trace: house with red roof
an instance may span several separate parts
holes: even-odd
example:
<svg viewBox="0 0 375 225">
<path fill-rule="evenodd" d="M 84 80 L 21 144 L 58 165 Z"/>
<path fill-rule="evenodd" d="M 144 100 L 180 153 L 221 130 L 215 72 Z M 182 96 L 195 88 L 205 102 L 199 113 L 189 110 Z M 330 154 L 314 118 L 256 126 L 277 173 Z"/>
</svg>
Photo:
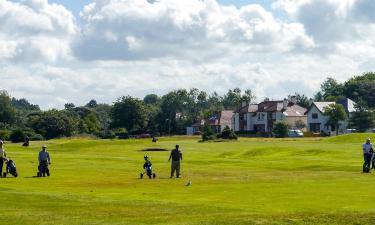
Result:
<svg viewBox="0 0 375 225">
<path fill-rule="evenodd" d="M 268 133 L 272 132 L 275 123 L 280 122 L 284 122 L 288 124 L 291 128 L 297 128 L 298 124 L 307 124 L 306 108 L 299 106 L 293 98 L 291 101 L 285 99 L 280 101 L 274 101 L 266 100 L 258 104 L 247 104 L 235 111 L 232 120 L 232 129 L 237 132 L 255 132 Z"/>
<path fill-rule="evenodd" d="M 219 133 L 227 126 L 230 128 L 232 127 L 232 123 L 233 111 L 225 110 L 224 110 L 215 115 L 214 115 L 207 119 L 201 120 L 197 122 L 190 127 L 187 128 L 187 135 L 191 135 L 197 132 L 202 130 L 203 126 L 207 125 L 211 127 L 211 128 L 214 132 Z"/>
</svg>

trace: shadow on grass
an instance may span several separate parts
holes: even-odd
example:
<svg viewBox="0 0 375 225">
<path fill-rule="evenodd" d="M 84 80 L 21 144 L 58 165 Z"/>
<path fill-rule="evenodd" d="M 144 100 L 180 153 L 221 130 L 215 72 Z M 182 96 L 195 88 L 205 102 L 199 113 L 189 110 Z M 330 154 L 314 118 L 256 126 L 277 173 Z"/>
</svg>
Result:
<svg viewBox="0 0 375 225">
<path fill-rule="evenodd" d="M 156 148 L 150 148 L 146 149 L 143 149 L 138 151 L 147 152 L 161 152 L 170 151 L 166 149 Z"/>
</svg>

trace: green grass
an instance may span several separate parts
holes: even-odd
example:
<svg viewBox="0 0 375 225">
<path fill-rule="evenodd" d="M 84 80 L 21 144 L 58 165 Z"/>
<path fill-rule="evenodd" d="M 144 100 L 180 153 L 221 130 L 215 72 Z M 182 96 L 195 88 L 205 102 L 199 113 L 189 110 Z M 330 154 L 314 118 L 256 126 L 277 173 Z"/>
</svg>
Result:
<svg viewBox="0 0 375 225">
<path fill-rule="evenodd" d="M 163 138 L 157 143 L 153 143 L 149 140 L 94 140 L 68 139 L 47 141 L 52 158 L 51 177 L 45 178 L 35 178 L 37 166 L 37 154 L 42 143 L 32 143 L 31 148 L 23 148 L 18 145 L 6 144 L 7 153 L 15 160 L 20 174 L 18 178 L 0 179 L 0 224 L 135 224 L 174 224 L 178 225 L 231 224 L 375 224 L 375 193 L 372 189 L 375 183 L 375 174 L 361 174 L 362 158 L 361 145 L 368 136 L 375 140 L 375 136 L 368 134 L 354 134 L 345 136 L 323 139 L 241 139 L 236 142 L 221 142 L 199 143 L 198 139 L 185 137 Z M 146 152 L 140 151 L 149 148 L 172 149 L 175 144 L 179 144 L 183 150 L 182 179 L 169 179 L 170 164 L 166 162 L 170 152 Z M 149 154 L 158 177 L 154 180 L 139 179 L 144 154 Z M 192 187 L 185 186 L 188 180 L 192 180 Z"/>
</svg>

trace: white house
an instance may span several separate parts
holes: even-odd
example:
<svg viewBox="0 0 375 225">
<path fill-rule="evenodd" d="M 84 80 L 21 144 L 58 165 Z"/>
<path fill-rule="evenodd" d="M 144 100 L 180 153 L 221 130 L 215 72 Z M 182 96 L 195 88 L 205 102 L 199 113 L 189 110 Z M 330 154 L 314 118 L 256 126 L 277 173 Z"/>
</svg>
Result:
<svg viewBox="0 0 375 225">
<path fill-rule="evenodd" d="M 340 122 L 339 127 L 339 132 L 340 134 L 344 133 L 348 126 L 348 121 L 351 117 L 353 112 L 355 112 L 355 102 L 347 98 L 338 101 L 338 103 L 334 102 L 313 102 L 309 108 L 306 113 L 307 117 L 307 123 L 308 131 L 315 133 L 319 133 L 334 134 L 336 133 L 336 126 L 328 124 L 328 118 L 322 114 L 324 114 L 324 108 L 330 105 L 335 104 L 342 104 L 348 116 L 347 120 Z"/>
<path fill-rule="evenodd" d="M 291 128 L 296 128 L 297 121 L 301 123 L 306 124 L 307 122 L 307 118 L 305 114 L 306 109 L 296 104 L 296 100 L 290 101 L 286 100 L 280 101 L 271 101 L 267 100 L 258 104 L 252 104 L 244 105 L 234 113 L 232 124 L 233 125 L 232 129 L 237 132 L 240 131 L 259 132 L 268 133 L 272 132 L 274 124 L 282 121 L 287 123 Z"/>
</svg>

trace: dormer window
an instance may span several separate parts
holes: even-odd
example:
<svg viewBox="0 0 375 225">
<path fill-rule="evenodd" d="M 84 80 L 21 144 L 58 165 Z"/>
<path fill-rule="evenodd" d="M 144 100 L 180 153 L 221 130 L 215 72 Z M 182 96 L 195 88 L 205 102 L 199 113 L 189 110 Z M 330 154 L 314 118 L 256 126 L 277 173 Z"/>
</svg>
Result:
<svg viewBox="0 0 375 225">
<path fill-rule="evenodd" d="M 318 114 L 317 113 L 313 113 L 312 115 L 312 119 L 318 119 Z"/>
</svg>

